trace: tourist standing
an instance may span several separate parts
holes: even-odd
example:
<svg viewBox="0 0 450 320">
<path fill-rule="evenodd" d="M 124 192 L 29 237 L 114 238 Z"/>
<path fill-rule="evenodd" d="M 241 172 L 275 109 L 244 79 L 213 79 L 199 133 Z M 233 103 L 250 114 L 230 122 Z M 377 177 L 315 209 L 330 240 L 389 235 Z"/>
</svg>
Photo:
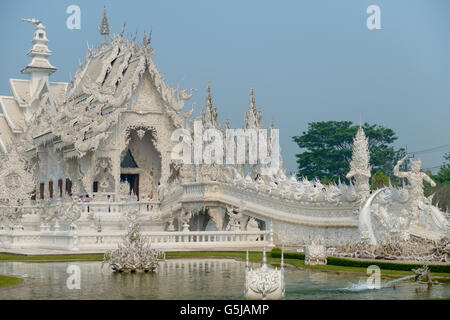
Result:
<svg viewBox="0 0 450 320">
<path fill-rule="evenodd" d="M 149 193 L 147 199 L 147 211 L 149 211 L 149 204 L 152 200 L 152 195 L 153 194 Z"/>
<path fill-rule="evenodd" d="M 85 202 L 88 203 L 87 210 L 88 208 L 88 213 L 90 212 L 90 208 L 89 203 L 91 200 L 88 194 L 86 194 L 85 197 Z"/>
<path fill-rule="evenodd" d="M 108 211 L 110 214 L 111 210 L 111 205 L 110 205 L 112 201 L 111 196 L 109 195 L 107 195 L 107 200 L 109 204 L 108 205 Z"/>
</svg>

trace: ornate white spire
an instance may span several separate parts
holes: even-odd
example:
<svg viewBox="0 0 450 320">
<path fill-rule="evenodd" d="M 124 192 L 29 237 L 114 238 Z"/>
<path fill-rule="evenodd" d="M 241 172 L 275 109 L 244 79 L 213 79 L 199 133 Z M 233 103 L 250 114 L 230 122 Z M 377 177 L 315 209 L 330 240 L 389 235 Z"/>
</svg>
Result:
<svg viewBox="0 0 450 320">
<path fill-rule="evenodd" d="M 250 90 L 250 95 L 249 108 L 255 112 L 256 110 L 256 104 L 254 94 L 254 90 L 252 87 Z"/>
<path fill-rule="evenodd" d="M 106 39 L 110 32 L 110 29 L 106 13 L 106 7 L 104 7 L 104 12 L 102 20 L 100 25 L 99 28 L 100 35 L 104 36 L 104 41 L 106 44 L 107 40 Z"/>
<path fill-rule="evenodd" d="M 37 85 L 41 79 L 48 79 L 48 76 L 53 73 L 58 69 L 49 63 L 48 58 L 52 55 L 52 51 L 48 49 L 47 44 L 48 40 L 46 36 L 45 27 L 41 21 L 33 18 L 34 19 L 22 19 L 23 22 L 27 22 L 32 24 L 36 26 L 35 34 L 32 40 L 33 46 L 27 54 L 28 56 L 32 57 L 31 62 L 20 72 L 30 74 L 31 79 L 32 93 L 36 89 Z"/>
<path fill-rule="evenodd" d="M 369 163 L 370 157 L 368 146 L 368 140 L 365 135 L 364 131 L 361 124 L 354 139 L 353 147 L 352 160 L 350 164 L 350 172 L 353 169 L 359 171 L 366 171 L 364 172 L 370 171 Z"/>
<path fill-rule="evenodd" d="M 206 105 L 205 108 L 201 110 L 200 116 L 201 116 L 203 123 L 203 124 L 206 128 L 211 127 L 220 128 L 220 127 L 217 121 L 217 117 L 218 115 L 216 107 L 213 104 L 211 93 L 211 88 L 208 82 L 207 87 Z"/>
<path fill-rule="evenodd" d="M 352 157 L 350 164 L 350 172 L 345 176 L 349 179 L 353 177 L 355 178 L 355 185 L 359 193 L 363 199 L 367 198 L 370 192 L 369 183 L 369 179 L 371 176 L 371 168 L 369 164 L 370 158 L 369 150 L 368 145 L 368 140 L 365 135 L 363 128 L 362 129 L 361 123 L 354 139 Z"/>
<path fill-rule="evenodd" d="M 261 128 L 261 122 L 262 116 L 260 111 L 256 109 L 256 104 L 254 94 L 254 90 L 255 89 L 251 88 L 250 93 L 250 98 L 248 110 L 246 112 L 244 118 L 244 123 L 245 129 L 256 128 Z"/>
</svg>

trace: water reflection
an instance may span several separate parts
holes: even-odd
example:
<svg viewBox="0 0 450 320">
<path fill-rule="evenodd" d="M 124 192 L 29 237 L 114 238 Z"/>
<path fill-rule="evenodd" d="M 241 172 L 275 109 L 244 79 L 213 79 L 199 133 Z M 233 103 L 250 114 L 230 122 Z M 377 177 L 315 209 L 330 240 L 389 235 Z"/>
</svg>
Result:
<svg viewBox="0 0 450 320">
<path fill-rule="evenodd" d="M 22 285 L 0 288 L 0 299 L 243 299 L 243 286 L 245 274 L 245 262 L 226 259 L 175 259 L 162 263 L 156 273 L 115 274 L 111 272 L 107 265 L 102 266 L 101 262 L 24 263 L 20 262 L 0 262 L 0 274 L 22 276 L 28 276 Z M 349 274 L 341 274 L 286 268 L 286 299 L 411 299 L 438 298 L 450 296 L 450 285 L 436 285 L 430 290 L 426 290 L 426 284 L 407 281 L 397 282 L 395 288 L 389 287 L 378 290 L 347 290 L 355 284 L 362 283 L 366 278 Z M 81 272 L 81 290 L 71 290 L 67 288 L 66 282 L 69 276 L 66 272 L 69 265 L 75 265 L 79 267 Z M 383 279 L 384 284 L 389 279 Z"/>
</svg>

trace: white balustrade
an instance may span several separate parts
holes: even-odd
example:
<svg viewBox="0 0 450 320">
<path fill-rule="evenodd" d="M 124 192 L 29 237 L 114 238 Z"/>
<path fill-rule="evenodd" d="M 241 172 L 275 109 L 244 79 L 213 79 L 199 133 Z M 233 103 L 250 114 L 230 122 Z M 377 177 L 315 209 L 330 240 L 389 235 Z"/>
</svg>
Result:
<svg viewBox="0 0 450 320">
<path fill-rule="evenodd" d="M 136 208 L 142 213 L 149 212 L 159 212 L 159 201 L 152 200 L 150 201 L 134 201 L 110 202 L 104 201 L 84 202 L 80 202 L 79 205 L 83 208 L 83 212 L 87 213 L 88 212 L 110 212 L 114 213 L 119 212 L 125 212 L 125 209 Z"/>
<path fill-rule="evenodd" d="M 166 231 L 160 232 L 149 231 L 141 233 L 151 244 L 155 248 L 167 250 L 197 250 L 224 249 L 261 248 L 264 246 L 271 246 L 271 232 L 267 230 L 265 231 L 181 231 L 170 232 Z M 60 231 L 26 231 L 6 230 L 4 229 L 0 231 L 0 248 L 35 248 L 69 250 L 103 250 L 116 248 L 121 241 L 126 231 L 110 231 L 94 232 L 96 231 L 83 232 L 78 230 Z"/>
</svg>

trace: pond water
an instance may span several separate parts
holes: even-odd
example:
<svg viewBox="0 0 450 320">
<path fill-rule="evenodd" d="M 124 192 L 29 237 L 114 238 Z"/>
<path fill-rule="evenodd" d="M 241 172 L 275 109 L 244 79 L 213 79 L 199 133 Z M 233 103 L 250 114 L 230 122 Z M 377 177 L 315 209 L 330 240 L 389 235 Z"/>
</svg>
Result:
<svg viewBox="0 0 450 320">
<path fill-rule="evenodd" d="M 112 273 L 107 265 L 102 266 L 102 262 L 72 262 L 44 263 L 0 262 L 0 274 L 26 277 L 25 283 L 19 285 L 0 288 L 0 299 L 244 299 L 243 288 L 245 273 L 245 262 L 228 259 L 178 259 L 162 262 L 156 273 L 140 273 L 120 274 Z M 287 268 L 285 272 L 286 288 L 286 299 L 422 299 L 450 297 L 450 284 L 434 285 L 429 291 L 425 283 L 402 280 L 382 279 L 382 289 L 367 290 L 366 277 L 355 275 Z M 70 266 L 80 271 L 80 289 L 68 289 L 67 282 L 70 275 L 67 271 Z M 253 264 L 254 268 L 260 264 Z"/>
</svg>

